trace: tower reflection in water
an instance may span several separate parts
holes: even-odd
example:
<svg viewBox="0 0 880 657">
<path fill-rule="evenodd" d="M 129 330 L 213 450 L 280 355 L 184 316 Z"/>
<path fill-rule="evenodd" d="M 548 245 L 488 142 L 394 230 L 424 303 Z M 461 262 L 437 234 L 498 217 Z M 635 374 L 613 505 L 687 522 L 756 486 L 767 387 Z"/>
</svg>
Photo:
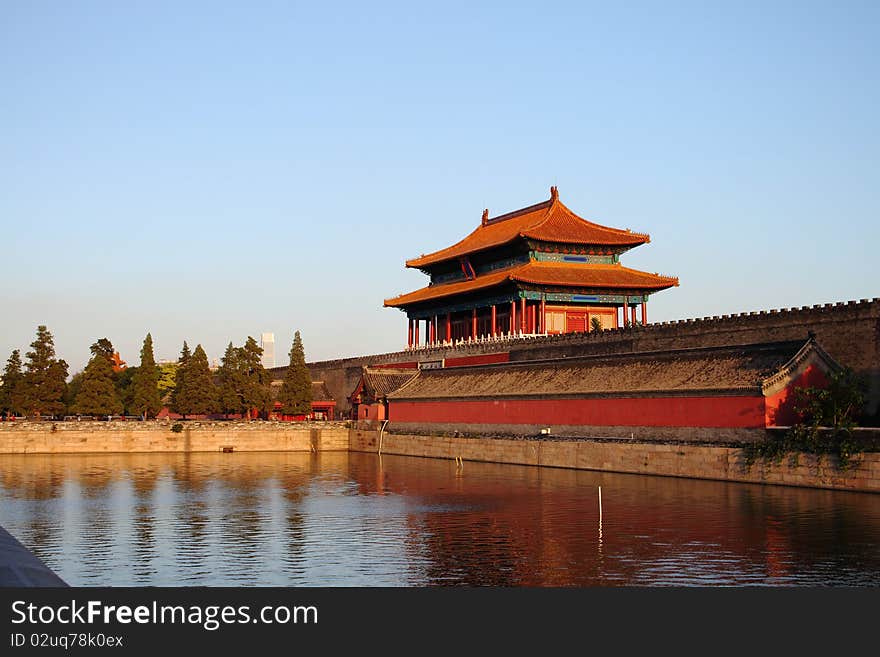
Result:
<svg viewBox="0 0 880 657">
<path fill-rule="evenodd" d="M 482 585 L 521 586 L 686 585 L 880 585 L 880 495 L 467 462 L 461 468 L 451 461 L 344 453 L 185 454 L 0 456 L 0 523 L 73 585 L 283 585 L 365 586 Z M 598 496 L 602 490 L 601 524 Z"/>
</svg>

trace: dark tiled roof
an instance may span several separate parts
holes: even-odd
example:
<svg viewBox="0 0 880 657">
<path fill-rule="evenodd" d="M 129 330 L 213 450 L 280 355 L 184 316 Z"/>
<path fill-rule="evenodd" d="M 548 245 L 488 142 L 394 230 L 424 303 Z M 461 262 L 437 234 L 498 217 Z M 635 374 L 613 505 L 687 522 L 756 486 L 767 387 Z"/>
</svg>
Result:
<svg viewBox="0 0 880 657">
<path fill-rule="evenodd" d="M 404 369 L 364 367 L 359 387 L 362 383 L 364 397 L 368 399 L 380 399 L 397 390 L 411 380 L 418 374 L 418 370 L 413 368 Z"/>
<path fill-rule="evenodd" d="M 616 246 L 635 246 L 651 241 L 648 235 L 604 226 L 581 218 L 559 201 L 555 186 L 551 191 L 551 198 L 547 201 L 493 218 L 488 218 L 476 229 L 461 241 L 445 249 L 407 261 L 407 267 L 423 267 L 505 244 L 519 238 L 529 238 L 548 242 Z"/>
<path fill-rule="evenodd" d="M 393 400 L 417 399 L 526 397 L 537 396 L 554 397 L 659 393 L 674 394 L 697 394 L 701 391 L 725 394 L 761 393 L 763 382 L 779 371 L 805 347 L 803 341 L 764 344 L 560 359 L 422 371 L 412 382 L 388 397 Z"/>
<path fill-rule="evenodd" d="M 330 392 L 323 381 L 312 381 L 312 397 L 313 401 L 333 401 L 334 397 Z M 271 381 L 270 388 L 273 400 L 277 401 L 279 397 L 283 383 L 281 379 Z"/>
</svg>

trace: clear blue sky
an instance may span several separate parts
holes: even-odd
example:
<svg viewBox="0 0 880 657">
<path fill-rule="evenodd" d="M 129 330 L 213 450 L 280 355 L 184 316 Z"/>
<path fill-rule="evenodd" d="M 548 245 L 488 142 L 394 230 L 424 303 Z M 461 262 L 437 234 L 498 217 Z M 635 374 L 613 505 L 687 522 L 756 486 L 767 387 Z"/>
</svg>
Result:
<svg viewBox="0 0 880 657">
<path fill-rule="evenodd" d="M 133 365 L 146 331 L 152 331 L 158 358 L 175 358 L 184 339 L 219 358 L 226 343 L 274 331 L 281 365 L 295 329 L 301 330 L 309 360 L 396 350 L 405 343 L 405 316 L 382 306 L 383 299 L 424 285 L 425 276 L 403 267 L 405 259 L 447 246 L 474 229 L 485 206 L 493 215 L 544 200 L 552 183 L 568 206 L 589 220 L 650 233 L 653 241 L 624 256 L 626 266 L 680 276 L 681 286 L 652 297 L 649 319 L 660 320 L 880 296 L 880 157 L 880 2 L 633 3 L 397 3 L 49 2 L 0 0 L 0 318 L 0 359 L 32 342 L 37 324 L 47 324 L 72 372 L 83 367 L 93 340 L 108 336 Z"/>
</svg>

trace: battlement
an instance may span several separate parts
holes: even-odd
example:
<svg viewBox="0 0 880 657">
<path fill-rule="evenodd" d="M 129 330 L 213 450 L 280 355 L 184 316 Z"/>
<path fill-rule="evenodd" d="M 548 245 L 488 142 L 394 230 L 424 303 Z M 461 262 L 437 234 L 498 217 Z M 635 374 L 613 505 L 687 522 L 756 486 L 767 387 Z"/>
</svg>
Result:
<svg viewBox="0 0 880 657">
<path fill-rule="evenodd" d="M 851 319 L 850 315 L 853 311 L 859 314 L 873 314 L 880 320 L 880 296 L 872 299 L 854 300 L 806 306 L 744 312 L 695 318 L 690 318 L 589 332 L 552 335 L 505 336 L 464 341 L 454 344 L 427 346 L 387 353 L 351 357 L 310 363 L 310 367 L 322 368 L 338 366 L 342 367 L 360 364 L 426 361 L 457 356 L 516 350 L 524 346 L 533 347 L 553 345 L 599 344 L 629 339 L 648 334 L 660 334 L 684 328 L 690 333 L 705 328 L 712 329 L 729 329 L 756 323 L 762 324 L 784 322 L 794 323 L 814 319 L 840 321 Z M 275 373 L 282 373 L 287 368 L 275 368 Z M 802 333 L 806 336 L 807 328 Z"/>
</svg>

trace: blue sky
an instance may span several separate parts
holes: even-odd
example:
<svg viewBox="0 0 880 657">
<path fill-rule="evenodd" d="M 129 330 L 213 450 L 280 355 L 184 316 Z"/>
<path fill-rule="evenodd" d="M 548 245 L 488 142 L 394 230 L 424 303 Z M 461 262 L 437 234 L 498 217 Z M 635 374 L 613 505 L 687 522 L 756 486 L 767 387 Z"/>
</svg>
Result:
<svg viewBox="0 0 880 657">
<path fill-rule="evenodd" d="M 0 222 L 3 244 L 0 260 L 0 359 L 32 342 L 37 324 L 47 324 L 74 372 L 86 363 L 90 342 L 106 335 L 134 365 L 145 333 L 151 330 L 159 358 L 175 358 L 184 339 L 219 358 L 226 343 L 274 331 L 279 364 L 284 364 L 294 329 L 301 330 L 309 360 L 396 350 L 406 341 L 403 313 L 382 307 L 383 299 L 424 285 L 422 273 L 403 269 L 404 260 L 454 243 L 475 227 L 485 206 L 494 215 L 546 199 L 554 183 L 566 205 L 590 220 L 649 233 L 653 241 L 623 256 L 626 266 L 680 276 L 681 286 L 654 296 L 648 307 L 652 321 L 879 296 L 880 140 L 880 3 L 706 3 L 416 3 L 0 2 Z"/>
</svg>

